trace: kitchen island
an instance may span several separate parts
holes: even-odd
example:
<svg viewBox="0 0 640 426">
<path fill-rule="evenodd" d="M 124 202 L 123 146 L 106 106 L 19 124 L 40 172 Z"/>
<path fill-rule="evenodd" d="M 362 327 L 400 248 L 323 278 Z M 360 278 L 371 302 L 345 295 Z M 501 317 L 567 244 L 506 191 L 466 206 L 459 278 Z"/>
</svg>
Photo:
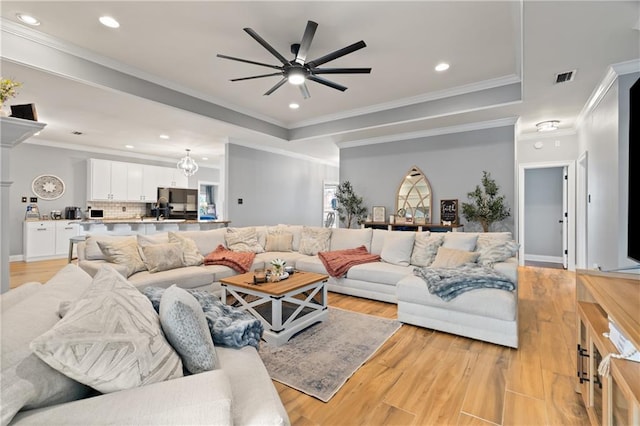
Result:
<svg viewBox="0 0 640 426">
<path fill-rule="evenodd" d="M 218 220 L 204 220 L 170 219 L 140 218 L 110 219 L 106 218 L 97 220 L 91 219 L 77 221 L 80 227 L 80 234 L 111 234 L 115 235 L 148 234 L 171 231 L 175 232 L 180 231 L 205 230 L 214 229 L 222 227 L 228 227 L 230 221 Z"/>
</svg>

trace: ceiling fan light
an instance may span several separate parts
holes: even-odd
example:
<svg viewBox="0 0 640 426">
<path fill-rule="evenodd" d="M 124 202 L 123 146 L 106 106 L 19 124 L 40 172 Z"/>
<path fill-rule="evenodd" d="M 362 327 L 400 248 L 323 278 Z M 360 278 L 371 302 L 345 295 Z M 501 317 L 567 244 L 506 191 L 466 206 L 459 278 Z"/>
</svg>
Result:
<svg viewBox="0 0 640 426">
<path fill-rule="evenodd" d="M 540 132 L 545 132 L 557 130 L 559 127 L 559 121 L 557 120 L 550 120 L 548 121 L 544 121 L 536 124 L 537 131 Z"/>
<path fill-rule="evenodd" d="M 294 85 L 300 85 L 304 83 L 305 81 L 305 75 L 299 72 L 293 72 L 293 71 L 289 74 L 288 79 L 289 83 L 293 84 Z"/>
<path fill-rule="evenodd" d="M 187 155 L 178 161 L 177 168 L 181 170 L 187 177 L 193 176 L 197 172 L 199 168 L 197 164 L 190 156 L 190 149 L 186 149 Z"/>
<path fill-rule="evenodd" d="M 98 19 L 101 24 L 110 28 L 119 28 L 120 26 L 119 22 L 114 18 L 109 16 L 102 16 Z"/>
</svg>

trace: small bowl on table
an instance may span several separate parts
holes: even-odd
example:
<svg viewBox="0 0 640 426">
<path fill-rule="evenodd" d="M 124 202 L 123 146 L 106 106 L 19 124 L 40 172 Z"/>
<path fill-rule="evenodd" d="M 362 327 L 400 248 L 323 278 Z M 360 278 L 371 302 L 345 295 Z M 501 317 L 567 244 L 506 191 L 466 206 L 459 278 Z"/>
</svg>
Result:
<svg viewBox="0 0 640 426">
<path fill-rule="evenodd" d="M 284 271 L 290 275 L 292 275 L 294 273 L 295 269 L 293 266 L 285 266 Z"/>
</svg>

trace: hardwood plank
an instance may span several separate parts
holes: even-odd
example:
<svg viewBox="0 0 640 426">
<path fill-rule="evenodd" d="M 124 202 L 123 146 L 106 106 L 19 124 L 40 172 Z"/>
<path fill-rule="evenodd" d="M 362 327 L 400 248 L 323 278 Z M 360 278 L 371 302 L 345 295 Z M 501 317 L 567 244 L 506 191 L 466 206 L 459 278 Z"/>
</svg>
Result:
<svg viewBox="0 0 640 426">
<path fill-rule="evenodd" d="M 505 377 L 508 366 L 508 359 L 501 355 L 485 354 L 478 354 L 476 367 L 471 374 L 467 391 L 462 407 L 462 411 L 485 420 L 502 425 L 503 408 L 505 391 Z"/>
<path fill-rule="evenodd" d="M 511 360 L 506 376 L 506 390 L 518 393 L 533 398 L 544 400 L 544 385 L 539 358 L 537 360 L 519 361 L 516 358 Z"/>
<path fill-rule="evenodd" d="M 565 376 L 553 372 L 549 370 L 543 369 L 542 373 L 545 387 L 545 400 L 549 424 L 576 425 L 586 425 L 590 423 L 589 419 L 580 394 L 575 391 L 575 378 L 572 376 Z"/>
<path fill-rule="evenodd" d="M 549 424 L 547 417 L 544 400 L 531 398 L 521 394 L 507 391 L 505 398 L 505 410 L 504 425 L 511 425 Z"/>
<path fill-rule="evenodd" d="M 460 413 L 457 425 L 462 426 L 490 426 L 495 424 L 464 413 Z"/>
</svg>

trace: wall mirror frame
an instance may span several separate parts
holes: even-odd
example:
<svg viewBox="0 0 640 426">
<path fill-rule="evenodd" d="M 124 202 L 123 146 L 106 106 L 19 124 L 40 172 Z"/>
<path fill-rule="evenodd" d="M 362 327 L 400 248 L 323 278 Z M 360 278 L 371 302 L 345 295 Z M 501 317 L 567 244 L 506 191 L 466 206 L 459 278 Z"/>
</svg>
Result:
<svg viewBox="0 0 640 426">
<path fill-rule="evenodd" d="M 422 171 L 416 166 L 412 166 L 403 178 L 398 188 L 396 200 L 396 214 L 398 218 L 417 223 L 424 223 L 429 224 L 432 220 L 432 192 L 430 183 Z"/>
</svg>

